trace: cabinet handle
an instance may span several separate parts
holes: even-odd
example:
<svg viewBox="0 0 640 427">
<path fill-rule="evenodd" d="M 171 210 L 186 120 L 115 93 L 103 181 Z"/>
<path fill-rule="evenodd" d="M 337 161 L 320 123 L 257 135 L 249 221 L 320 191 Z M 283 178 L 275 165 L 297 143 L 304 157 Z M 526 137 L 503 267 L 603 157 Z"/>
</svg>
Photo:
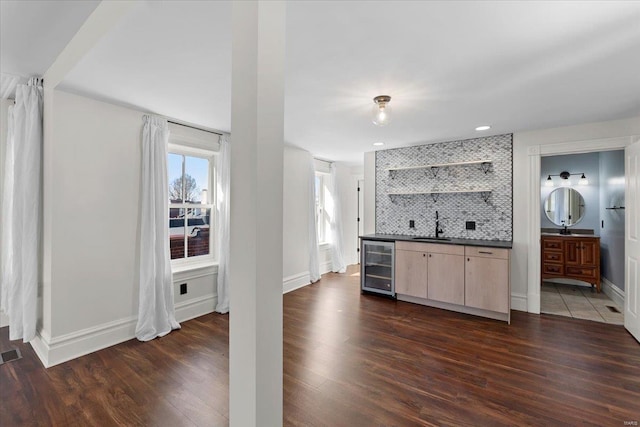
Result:
<svg viewBox="0 0 640 427">
<path fill-rule="evenodd" d="M 427 254 L 423 254 L 423 257 L 427 256 L 425 255 Z"/>
<path fill-rule="evenodd" d="M 467 258 L 467 261 L 470 261 L 470 258 Z"/>
<path fill-rule="evenodd" d="M 493 252 L 483 251 L 478 251 L 478 253 L 485 254 L 493 254 Z"/>
<path fill-rule="evenodd" d="M 429 254 L 429 257 L 432 257 L 432 254 Z"/>
</svg>

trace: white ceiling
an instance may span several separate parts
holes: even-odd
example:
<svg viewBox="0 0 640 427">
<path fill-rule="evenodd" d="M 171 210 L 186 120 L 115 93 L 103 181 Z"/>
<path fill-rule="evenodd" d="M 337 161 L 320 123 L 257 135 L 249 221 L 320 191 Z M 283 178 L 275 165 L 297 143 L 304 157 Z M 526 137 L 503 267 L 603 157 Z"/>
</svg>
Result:
<svg viewBox="0 0 640 427">
<path fill-rule="evenodd" d="M 285 114 L 285 138 L 288 143 L 305 148 L 318 157 L 355 163 L 362 162 L 362 152 L 373 150 L 372 142 L 385 142 L 385 148 L 411 144 L 479 136 L 474 127 L 490 123 L 493 129 L 481 135 L 502 133 L 629 117 L 640 114 L 640 2 L 495 2 L 301 1 L 288 3 Z M 67 75 L 63 89 L 132 106 L 210 128 L 230 131 L 230 25 L 231 7 L 229 2 L 179 1 L 142 1 Z M 13 14 L 20 13 L 24 36 L 43 45 L 21 62 L 10 56 L 5 69 L 5 43 L 12 53 L 32 44 L 5 40 L 5 6 L 2 0 L 2 72 L 21 73 L 20 64 L 51 61 L 55 56 L 48 53 L 67 44 L 45 34 L 49 20 L 32 22 L 24 17 L 33 12 L 33 6 L 14 7 Z M 392 95 L 393 122 L 383 129 L 370 123 L 372 97 L 382 94 Z M 49 15 L 80 16 L 90 8 L 81 2 L 46 2 Z M 68 12 L 69 3 L 82 5 L 83 11 Z"/>
</svg>

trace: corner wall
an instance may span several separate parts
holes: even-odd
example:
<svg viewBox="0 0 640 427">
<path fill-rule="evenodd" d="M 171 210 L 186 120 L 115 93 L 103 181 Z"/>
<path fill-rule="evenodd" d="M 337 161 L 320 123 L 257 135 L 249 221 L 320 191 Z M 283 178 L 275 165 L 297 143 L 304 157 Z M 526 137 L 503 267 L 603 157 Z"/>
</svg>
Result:
<svg viewBox="0 0 640 427">
<path fill-rule="evenodd" d="M 47 367 L 132 338 L 137 320 L 139 284 L 139 220 L 142 112 L 55 90 L 52 116 L 53 137 L 46 153 L 50 153 L 49 185 L 45 187 L 50 205 L 44 207 L 51 224 L 51 240 L 44 245 L 51 263 L 51 273 L 44 283 L 50 283 L 51 330 L 42 330 L 34 348 Z M 179 321 L 211 312 L 215 306 L 215 267 L 174 275 L 176 314 Z M 189 281 L 189 293 L 180 297 L 177 286 Z"/>
<path fill-rule="evenodd" d="M 601 268 L 602 276 L 611 284 L 615 286 L 621 291 L 625 291 L 624 270 L 624 254 L 625 246 L 624 235 L 626 210 L 606 208 L 625 206 L 625 177 L 624 150 L 599 153 L 600 165 L 600 219 L 603 225 L 600 232 L 601 240 Z"/>
<path fill-rule="evenodd" d="M 0 214 L 2 211 L 2 198 L 4 182 L 5 155 L 7 140 L 8 110 L 9 106 L 13 105 L 13 100 L 6 99 L 2 99 L 0 105 Z M 8 317 L 0 310 L 0 327 L 7 326 L 9 321 Z M 2 241 L 2 231 L 0 227 L 0 241 Z M 0 245 L 0 257 L 2 248 Z"/>
</svg>

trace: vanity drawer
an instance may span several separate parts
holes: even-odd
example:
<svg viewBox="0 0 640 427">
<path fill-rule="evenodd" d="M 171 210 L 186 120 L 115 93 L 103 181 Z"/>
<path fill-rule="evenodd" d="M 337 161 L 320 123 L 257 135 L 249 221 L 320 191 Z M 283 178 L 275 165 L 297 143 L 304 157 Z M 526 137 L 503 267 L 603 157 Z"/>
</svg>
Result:
<svg viewBox="0 0 640 427">
<path fill-rule="evenodd" d="M 570 266 L 566 266 L 566 274 L 573 276 L 581 276 L 581 277 L 594 279 L 597 278 L 597 268 L 590 268 Z"/>
<path fill-rule="evenodd" d="M 562 251 L 563 249 L 563 241 L 562 239 L 552 238 L 543 238 L 542 241 L 542 249 L 545 250 L 558 251 Z"/>
<path fill-rule="evenodd" d="M 465 246 L 465 255 L 468 256 L 481 257 L 488 258 L 509 259 L 509 249 L 502 249 L 485 247 L 481 247 Z"/>
<path fill-rule="evenodd" d="M 563 264 L 564 262 L 564 254 L 565 253 L 561 252 L 543 251 L 543 262 L 556 263 Z"/>
<path fill-rule="evenodd" d="M 543 264 L 542 271 L 543 269 L 543 274 L 564 275 L 564 266 L 562 265 L 550 264 Z"/>
</svg>

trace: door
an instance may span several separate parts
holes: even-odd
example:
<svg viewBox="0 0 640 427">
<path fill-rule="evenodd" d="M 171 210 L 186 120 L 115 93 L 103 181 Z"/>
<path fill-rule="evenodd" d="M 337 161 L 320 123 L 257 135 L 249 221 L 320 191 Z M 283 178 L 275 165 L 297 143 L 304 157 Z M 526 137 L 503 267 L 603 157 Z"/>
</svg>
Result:
<svg viewBox="0 0 640 427">
<path fill-rule="evenodd" d="M 503 313 L 509 313 L 509 300 L 510 296 L 509 287 L 509 259 L 487 258 L 469 256 L 466 258 L 465 273 L 465 305 L 471 307 L 483 309 Z"/>
<path fill-rule="evenodd" d="M 356 245 L 357 251 L 356 258 L 359 262 L 360 258 L 359 237 L 364 234 L 364 224 L 363 219 L 364 201 L 363 197 L 364 191 L 364 180 L 358 178 L 357 183 L 357 228 Z"/>
<path fill-rule="evenodd" d="M 625 328 L 640 342 L 640 224 L 640 142 L 636 142 L 625 149 L 625 178 L 626 182 L 625 195 L 625 271 L 625 307 L 624 320 Z"/>
<path fill-rule="evenodd" d="M 422 252 L 403 250 L 396 250 L 396 255 L 395 260 L 396 264 L 395 273 L 395 283 L 396 293 L 406 295 L 423 298 L 427 298 L 427 264 L 426 253 Z"/>
</svg>

